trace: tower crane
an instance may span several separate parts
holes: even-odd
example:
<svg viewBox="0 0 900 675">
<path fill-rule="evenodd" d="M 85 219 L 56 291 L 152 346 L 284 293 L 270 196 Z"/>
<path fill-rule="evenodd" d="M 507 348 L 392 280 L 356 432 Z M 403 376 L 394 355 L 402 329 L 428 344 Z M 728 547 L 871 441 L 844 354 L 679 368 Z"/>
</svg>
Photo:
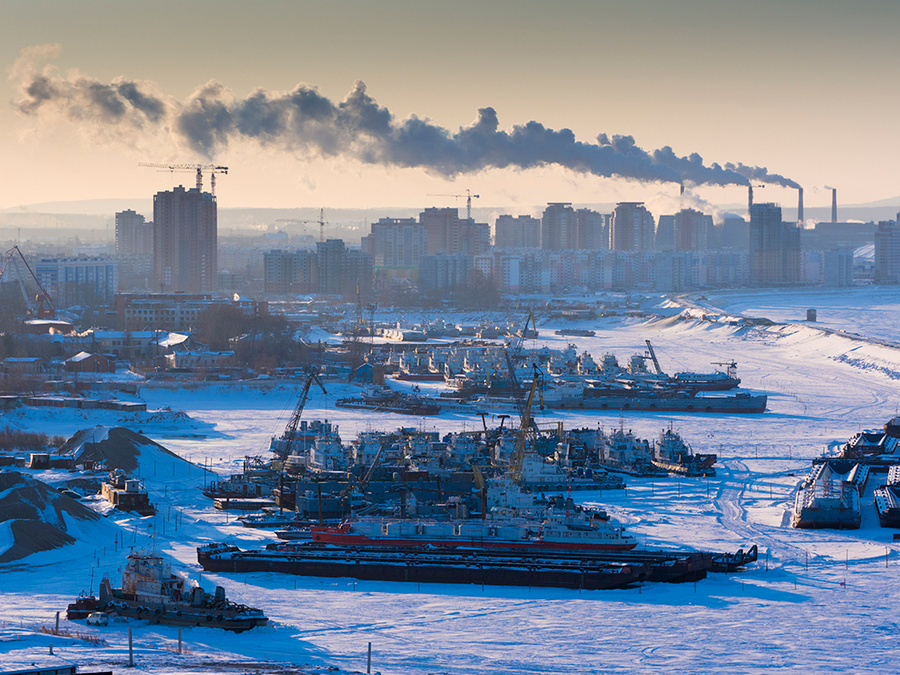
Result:
<svg viewBox="0 0 900 675">
<path fill-rule="evenodd" d="M 319 240 L 323 242 L 325 241 L 325 226 L 327 223 L 324 218 L 324 209 L 320 209 L 320 215 L 318 220 L 292 219 L 277 219 L 276 222 L 304 224 L 318 224 L 320 229 L 320 236 Z"/>
<path fill-rule="evenodd" d="M 467 188 L 465 194 L 430 194 L 426 196 L 439 196 L 459 198 L 466 197 L 467 213 L 467 220 L 471 220 L 472 198 L 480 198 L 480 195 L 474 194 Z"/>
<path fill-rule="evenodd" d="M 192 171 L 196 173 L 196 187 L 198 192 L 202 192 L 202 174 L 204 170 L 210 173 L 211 193 L 215 197 L 215 188 L 216 180 L 215 176 L 217 173 L 228 174 L 228 167 L 211 164 L 174 164 L 152 163 L 140 162 L 138 166 L 168 170 L 171 172 L 182 171 Z"/>
</svg>

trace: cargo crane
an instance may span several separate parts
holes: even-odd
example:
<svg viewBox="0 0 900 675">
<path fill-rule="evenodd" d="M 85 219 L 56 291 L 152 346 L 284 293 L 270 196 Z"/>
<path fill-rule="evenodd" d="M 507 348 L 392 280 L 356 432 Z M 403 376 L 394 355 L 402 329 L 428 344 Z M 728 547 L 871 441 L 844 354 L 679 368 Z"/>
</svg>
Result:
<svg viewBox="0 0 900 675">
<path fill-rule="evenodd" d="M 296 406 L 291 418 L 286 427 L 282 437 L 284 444 L 279 454 L 282 464 L 287 457 L 291 454 L 291 447 L 293 443 L 304 407 L 308 399 L 311 386 L 315 381 L 327 396 L 327 391 L 315 371 L 310 371 L 304 383 Z"/>
<path fill-rule="evenodd" d="M 465 194 L 430 194 L 427 196 L 439 196 L 459 198 L 466 197 L 467 213 L 467 220 L 471 221 L 472 217 L 471 215 L 472 201 L 473 198 L 480 198 L 480 195 L 474 194 L 467 188 Z"/>
<path fill-rule="evenodd" d="M 55 310 L 51 297 L 37 277 L 18 246 L 14 246 L 6 252 L 3 264 L 0 268 L 0 280 L 1 282 L 16 257 L 23 263 L 37 287 L 37 291 L 34 301 L 30 298 L 21 275 L 17 272 L 19 268 L 15 265 L 17 281 L 30 316 L 40 318 L 54 318 Z"/>
<path fill-rule="evenodd" d="M 520 425 L 514 446 L 514 450 L 509 463 L 509 478 L 514 482 L 519 482 L 522 477 L 522 471 L 527 442 L 530 429 L 534 426 L 531 415 L 531 412 L 540 377 L 540 372 L 535 368 L 531 386 L 528 396 L 521 412 L 521 418 Z"/>
<path fill-rule="evenodd" d="M 202 187 L 203 181 L 202 176 L 204 170 L 210 173 L 211 188 L 210 193 L 215 197 L 216 173 L 228 174 L 228 167 L 211 164 L 177 164 L 147 163 L 143 162 L 138 164 L 139 166 L 167 170 L 171 172 L 191 171 L 196 173 L 196 187 L 198 192 L 202 192 Z"/>
<path fill-rule="evenodd" d="M 657 375 L 662 375 L 664 374 L 661 368 L 651 343 L 649 339 L 646 339 L 645 342 L 648 348 L 649 354 L 655 370 Z"/>
<path fill-rule="evenodd" d="M 325 227 L 327 223 L 324 218 L 324 209 L 320 209 L 320 215 L 318 220 L 294 219 L 277 219 L 276 222 L 303 224 L 318 224 L 320 229 L 319 241 L 324 242 L 325 240 Z"/>
<path fill-rule="evenodd" d="M 508 350 L 514 357 L 518 357 L 522 349 L 525 338 L 537 338 L 538 334 L 535 318 L 533 312 L 529 310 L 524 324 L 520 330 L 515 334 L 511 338 L 508 345 Z M 529 322 L 531 323 L 532 331 L 528 331 Z"/>
</svg>

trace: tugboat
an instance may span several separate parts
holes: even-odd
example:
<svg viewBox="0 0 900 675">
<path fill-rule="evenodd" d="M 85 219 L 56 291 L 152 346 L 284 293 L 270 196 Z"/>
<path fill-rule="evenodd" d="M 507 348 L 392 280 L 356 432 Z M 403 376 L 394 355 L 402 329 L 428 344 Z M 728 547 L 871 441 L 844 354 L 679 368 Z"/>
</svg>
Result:
<svg viewBox="0 0 900 675">
<path fill-rule="evenodd" d="M 691 449 L 676 431 L 671 426 L 661 433 L 654 446 L 651 462 L 654 466 L 668 472 L 688 476 L 716 476 L 713 466 L 717 460 L 717 454 L 694 454 Z"/>
<path fill-rule="evenodd" d="M 214 594 L 209 594 L 197 585 L 186 589 L 184 579 L 171 573 L 171 567 L 158 554 L 134 552 L 128 556 L 128 562 L 123 573 L 122 588 L 113 589 L 107 576 L 101 582 L 96 609 L 123 617 L 146 620 L 153 624 L 212 627 L 239 632 L 266 625 L 268 619 L 261 610 L 232 602 L 226 599 L 223 587 L 217 586 Z M 74 605 L 84 605 L 80 598 Z"/>
</svg>

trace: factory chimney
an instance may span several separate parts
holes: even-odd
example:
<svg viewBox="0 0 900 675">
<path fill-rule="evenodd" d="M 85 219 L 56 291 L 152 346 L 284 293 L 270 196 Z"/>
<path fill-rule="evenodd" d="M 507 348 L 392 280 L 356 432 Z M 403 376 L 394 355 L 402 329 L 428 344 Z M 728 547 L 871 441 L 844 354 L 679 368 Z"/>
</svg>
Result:
<svg viewBox="0 0 900 675">
<path fill-rule="evenodd" d="M 804 223 L 804 206 L 803 195 L 804 195 L 802 187 L 798 187 L 798 222 L 801 228 L 803 227 Z"/>
<path fill-rule="evenodd" d="M 753 205 L 753 186 L 748 184 L 748 218 Z"/>
<path fill-rule="evenodd" d="M 832 213 L 831 222 L 836 223 L 837 221 L 837 198 L 836 194 L 837 194 L 836 188 L 832 188 Z"/>
</svg>

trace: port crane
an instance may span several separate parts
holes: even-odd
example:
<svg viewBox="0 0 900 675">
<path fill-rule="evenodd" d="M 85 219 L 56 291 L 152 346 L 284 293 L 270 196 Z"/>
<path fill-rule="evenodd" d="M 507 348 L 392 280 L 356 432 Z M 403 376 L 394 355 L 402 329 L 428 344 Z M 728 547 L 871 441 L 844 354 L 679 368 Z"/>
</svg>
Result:
<svg viewBox="0 0 900 675">
<path fill-rule="evenodd" d="M 308 374 L 303 386 L 296 406 L 291 418 L 286 427 L 282 437 L 284 444 L 279 454 L 282 463 L 291 453 L 292 446 L 302 414 L 304 408 L 309 396 L 309 392 L 311 387 L 314 382 L 318 385 L 327 396 L 327 391 L 315 371 L 311 370 Z"/>
<path fill-rule="evenodd" d="M 519 482 L 522 477 L 522 470 L 529 432 L 534 425 L 531 416 L 531 412 L 541 373 L 535 369 L 530 390 L 522 410 L 520 425 L 509 464 L 509 478 L 514 482 Z"/>
<path fill-rule="evenodd" d="M 471 212 L 473 198 L 480 198 L 480 195 L 472 193 L 470 189 L 467 188 L 465 194 L 430 194 L 426 196 L 439 196 L 459 198 L 466 197 L 467 215 L 467 220 L 471 221 L 472 217 Z"/>
<path fill-rule="evenodd" d="M 216 173 L 228 174 L 228 167 L 211 164 L 174 164 L 154 163 L 140 162 L 138 166 L 167 170 L 171 172 L 191 171 L 196 173 L 196 188 L 201 193 L 203 181 L 202 175 L 204 171 L 210 173 L 211 193 L 215 197 Z"/>
<path fill-rule="evenodd" d="M 646 339 L 645 342 L 648 348 L 650 358 L 654 366 L 655 370 L 658 375 L 662 375 L 663 373 L 651 343 L 649 339 Z"/>
<path fill-rule="evenodd" d="M 54 318 L 55 310 L 51 296 L 41 283 L 18 246 L 14 246 L 5 253 L 3 264 L 0 268 L 0 280 L 1 282 L 9 269 L 16 269 L 16 278 L 24 300 L 28 309 L 29 315 L 41 318 Z M 24 264 L 30 276 L 37 287 L 37 293 L 33 301 L 29 295 L 17 265 L 10 266 L 17 257 Z"/>
<path fill-rule="evenodd" d="M 327 223 L 324 218 L 324 209 L 320 209 L 319 220 L 295 219 L 277 219 L 276 222 L 285 223 L 308 224 L 318 224 L 320 229 L 319 241 L 324 242 L 325 240 L 325 227 Z"/>
</svg>

